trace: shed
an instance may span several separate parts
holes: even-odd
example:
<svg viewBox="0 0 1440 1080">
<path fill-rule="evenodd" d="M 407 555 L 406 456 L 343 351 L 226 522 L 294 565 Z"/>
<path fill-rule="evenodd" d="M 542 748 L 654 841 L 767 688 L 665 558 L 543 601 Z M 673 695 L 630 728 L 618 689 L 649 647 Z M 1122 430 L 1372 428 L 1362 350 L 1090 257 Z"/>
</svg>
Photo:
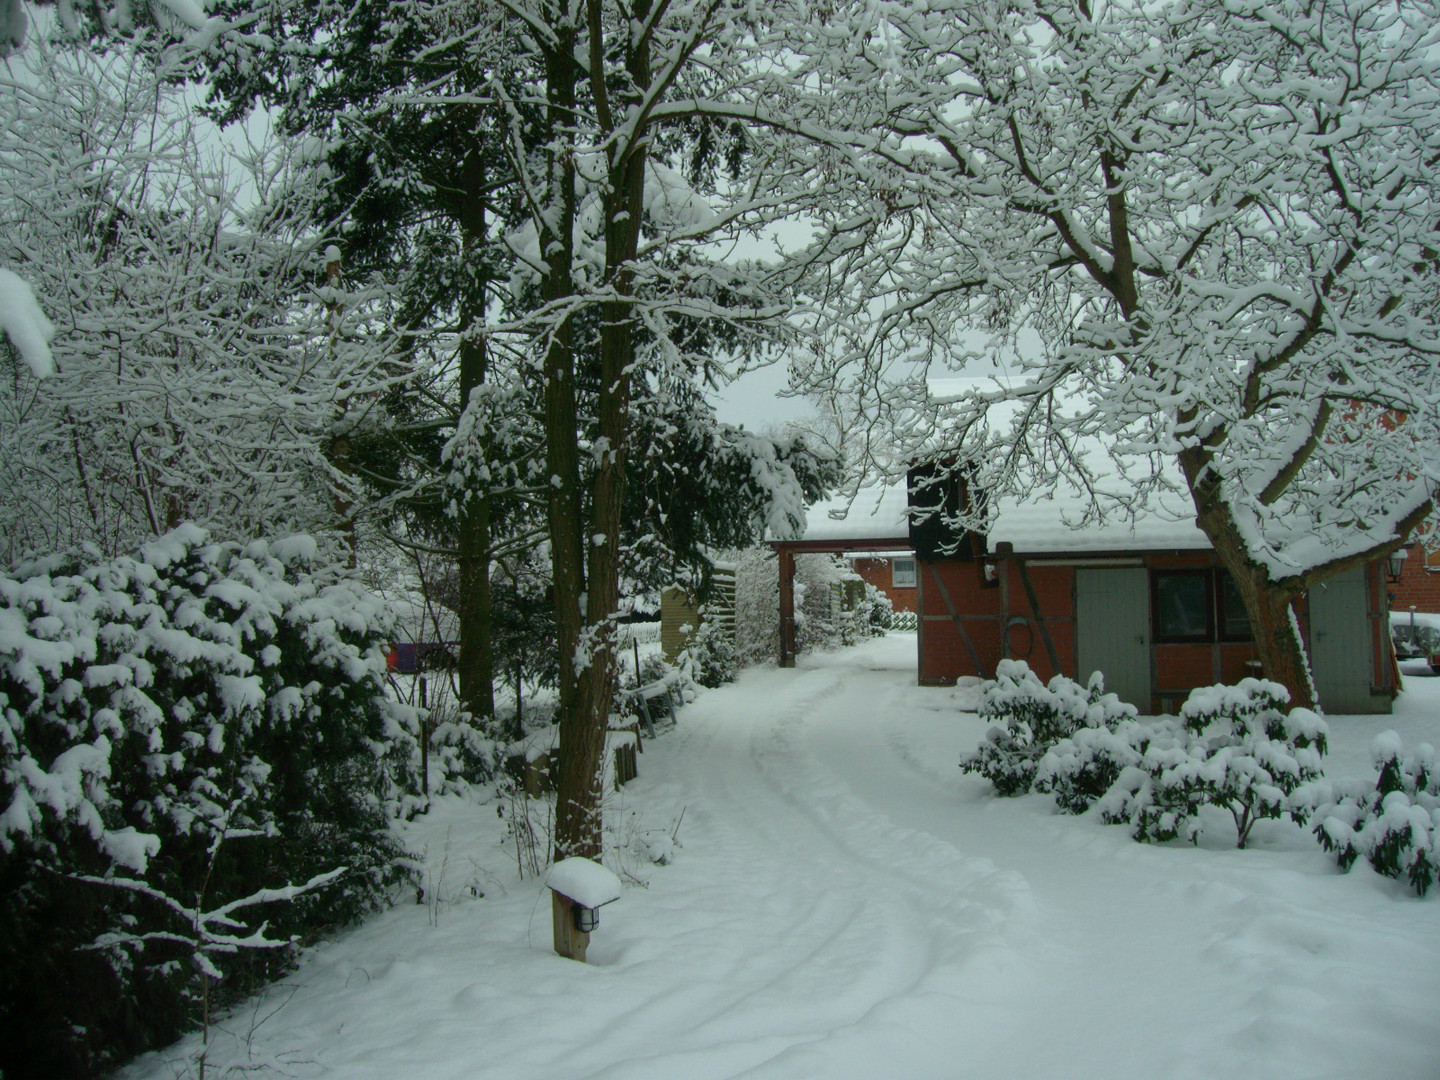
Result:
<svg viewBox="0 0 1440 1080">
<path fill-rule="evenodd" d="M 1078 496 L 997 503 L 987 533 L 941 537 L 930 527 L 911 528 L 909 507 L 918 488 L 913 471 L 909 483 L 861 491 L 842 518 L 834 501 L 812 509 L 804 539 L 770 542 L 779 554 L 781 581 L 781 666 L 794 664 L 793 576 L 796 551 L 914 551 L 916 569 L 917 677 L 921 685 L 950 685 L 964 675 L 992 678 L 1000 658 L 1024 659 L 1043 680 L 1058 672 L 1083 681 L 1096 669 L 1104 673 L 1107 687 L 1145 712 L 1173 712 L 1193 688 L 1258 674 L 1258 654 L 1240 598 L 1182 495 L 1155 498 L 1130 517 L 1096 521 L 1084 518 Z M 1374 564 L 1342 573 L 1296 604 L 1296 614 L 1310 654 L 1321 704 L 1331 714 L 1389 712 L 1395 691 L 1384 575 Z M 962 486 L 944 497 L 968 498 Z"/>
</svg>

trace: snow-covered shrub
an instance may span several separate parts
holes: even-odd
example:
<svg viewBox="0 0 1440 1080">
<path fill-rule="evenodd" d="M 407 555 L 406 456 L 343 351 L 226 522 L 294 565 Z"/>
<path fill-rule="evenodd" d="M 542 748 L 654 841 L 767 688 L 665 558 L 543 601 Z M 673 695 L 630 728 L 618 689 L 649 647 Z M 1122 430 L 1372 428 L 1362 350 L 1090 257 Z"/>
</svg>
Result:
<svg viewBox="0 0 1440 1080">
<path fill-rule="evenodd" d="M 474 723 L 470 715 L 451 708 L 442 711 L 431 708 L 430 715 L 428 758 L 430 773 L 430 789 L 433 794 L 461 793 L 495 778 L 497 766 L 497 749 L 495 740 Z"/>
<path fill-rule="evenodd" d="M 883 592 L 856 575 L 846 580 L 846 599 L 852 601 L 849 612 L 845 612 L 841 627 L 841 644 L 852 645 L 885 633 L 893 618 L 893 604 Z"/>
<path fill-rule="evenodd" d="M 856 608 L 857 614 L 868 626 L 870 635 L 874 636 L 885 633 L 892 625 L 894 617 L 893 602 L 886 593 L 867 582 L 864 598 Z"/>
<path fill-rule="evenodd" d="M 698 630 L 687 639 L 686 647 L 679 656 L 679 666 L 688 679 L 701 686 L 714 688 L 734 680 L 739 667 L 731 629 L 703 618 Z"/>
<path fill-rule="evenodd" d="M 1197 841 L 1202 829 L 1199 809 L 1209 804 L 1230 811 L 1236 827 L 1238 847 L 1245 847 L 1256 820 L 1304 815 L 1290 798 L 1302 785 L 1321 777 L 1321 759 L 1327 744 L 1327 728 L 1321 717 L 1304 708 L 1285 710 L 1289 692 L 1277 682 L 1247 678 L 1234 686 L 1217 685 L 1194 690 L 1182 707 L 1179 725 L 1173 729 L 1157 729 L 1138 761 L 1126 764 L 1098 805 L 1105 822 L 1130 824 L 1138 840 L 1165 841 L 1180 838 Z"/>
<path fill-rule="evenodd" d="M 1068 813 L 1081 814 L 1108 792 L 1126 769 L 1138 766 L 1151 746 L 1158 743 L 1171 744 L 1184 736 L 1177 721 L 1164 719 L 1143 721 L 1130 717 L 1117 720 L 1107 719 L 1105 726 L 1077 728 L 1069 737 L 1057 741 L 1041 758 L 1036 771 L 1033 786 L 1036 791 L 1053 793 L 1058 807 Z"/>
<path fill-rule="evenodd" d="M 281 944 L 351 920 L 377 905 L 400 873 L 389 821 L 411 791 L 416 711 L 386 700 L 381 642 L 390 635 L 381 602 L 314 566 L 316 545 L 305 537 L 248 545 L 212 544 L 200 528 L 184 526 L 128 556 L 102 561 L 93 552 L 38 560 L 0 578 L 0 943 L 0 982 L 27 988 L 0 1064 L 7 1076 L 28 1075 L 16 1062 L 56 1075 L 83 1076 L 112 1066 L 116 1056 L 171 1039 L 196 1018 L 203 983 L 224 974 L 236 985 L 271 976 L 285 964 L 285 947 L 246 957 L 234 942 L 249 936 Z M 340 868 L 345 870 L 322 890 L 234 911 L 232 922 L 201 925 L 200 914 L 271 888 L 284 899 L 295 886 Z"/>
<path fill-rule="evenodd" d="M 725 554 L 726 560 L 735 563 L 735 614 L 734 621 L 736 658 L 739 665 L 774 663 L 779 653 L 779 581 L 778 558 L 773 550 L 767 547 L 757 547 Z"/>
<path fill-rule="evenodd" d="M 1407 755 L 1398 734 L 1389 731 L 1378 734 L 1372 744 L 1372 757 L 1377 769 L 1376 777 L 1343 786 L 1326 805 L 1317 806 L 1315 834 L 1324 849 L 1334 854 L 1341 869 L 1347 871 L 1362 854 L 1377 872 L 1390 877 L 1405 879 L 1423 896 L 1440 878 L 1440 778 L 1434 746 L 1423 742 L 1413 755 Z"/>
<path fill-rule="evenodd" d="M 961 769 L 990 779 L 998 794 L 1008 797 L 1029 792 L 1041 760 L 1056 743 L 1083 727 L 1106 727 L 1135 716 L 1137 710 L 1103 689 L 1103 679 L 1097 671 L 1087 687 L 1060 674 L 1053 678 L 1044 685 L 1024 661 L 1006 659 L 997 664 L 997 677 L 984 686 L 979 716 L 996 721 L 976 750 L 962 758 Z"/>
</svg>

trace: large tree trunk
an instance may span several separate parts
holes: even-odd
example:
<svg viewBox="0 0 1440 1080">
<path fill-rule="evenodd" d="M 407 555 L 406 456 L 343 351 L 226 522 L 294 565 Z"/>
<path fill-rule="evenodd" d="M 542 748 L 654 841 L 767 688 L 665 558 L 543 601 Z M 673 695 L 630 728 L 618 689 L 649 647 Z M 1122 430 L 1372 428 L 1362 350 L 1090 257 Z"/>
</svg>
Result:
<svg viewBox="0 0 1440 1080">
<path fill-rule="evenodd" d="M 596 722 L 596 700 L 588 660 L 591 651 L 584 630 L 591 604 L 586 595 L 584 525 L 580 480 L 573 325 L 567 314 L 550 331 L 543 365 L 547 472 L 547 509 L 551 551 L 559 677 L 559 736 L 554 856 L 598 858 L 601 853 L 600 763 L 606 729 Z M 547 123 L 554 137 L 549 176 L 550 212 L 541 236 L 548 267 L 542 287 L 544 301 L 557 306 L 573 294 L 573 225 L 576 213 L 574 159 L 566 137 L 573 124 L 579 69 L 574 55 L 578 36 L 574 23 L 556 20 L 554 45 L 547 49 Z"/>
<path fill-rule="evenodd" d="M 467 492 L 461 506 L 458 537 L 459 605 L 459 634 L 458 680 L 461 704 L 476 723 L 484 724 L 494 717 L 494 665 L 489 565 L 491 557 L 491 504 L 488 491 Z M 484 338 L 465 336 L 460 345 L 459 411 L 468 407 L 471 392 L 485 382 L 488 372 L 488 351 Z M 486 282 L 482 274 L 478 283 L 478 302 L 468 302 L 461 310 L 460 328 L 463 335 L 485 322 Z M 466 253 L 474 251 L 485 239 L 485 212 L 477 197 L 473 212 L 479 220 L 467 221 Z"/>
<path fill-rule="evenodd" d="M 596 456 L 588 525 L 579 522 L 566 546 L 578 540 L 581 547 L 572 554 L 587 567 L 584 602 L 574 654 L 566 657 L 568 633 L 561 633 L 562 699 L 555 839 L 556 858 L 576 855 L 599 859 L 602 852 L 603 755 L 614 682 L 614 618 L 619 605 L 620 536 L 630 418 L 630 370 L 635 360 L 632 264 L 637 251 L 642 215 L 646 155 L 641 131 L 610 144 L 605 197 L 605 283 L 613 297 L 601 306 Z M 600 6 L 592 2 L 587 6 L 591 89 L 600 126 L 609 135 L 615 131 L 607 97 Z M 642 91 L 650 82 L 648 36 L 631 42 L 626 62 L 634 94 Z M 558 66 L 568 70 L 558 81 L 573 96 L 577 68 L 573 43 L 548 63 L 554 89 Z M 567 703 L 565 665 L 573 665 L 574 695 Z M 578 460 L 573 420 L 566 449 Z M 546 435 L 561 438 L 559 410 Z M 552 489 L 569 478 L 552 465 Z M 643 21 L 646 5 L 639 2 L 630 13 L 636 21 Z M 560 600 L 559 551 L 556 547 L 556 597 Z M 552 508 L 563 501 L 552 491 Z M 552 547 L 555 543 L 556 519 L 552 519 Z M 547 396 L 552 391 L 547 363 Z"/>
<path fill-rule="evenodd" d="M 1197 510 L 1197 524 L 1208 537 L 1222 565 L 1230 573 L 1246 606 L 1264 677 L 1287 687 L 1292 707 L 1317 708 L 1317 702 L 1308 656 L 1290 605 L 1300 591 L 1295 581 L 1275 582 L 1264 568 L 1254 563 L 1214 478 L 1207 472 L 1204 451 L 1186 450 L 1179 455 Z"/>
<path fill-rule="evenodd" d="M 494 715 L 494 665 L 491 592 L 489 571 L 491 534 L 489 497 L 473 494 L 462 505 L 458 538 L 459 604 L 459 637 L 458 677 L 461 706 L 471 714 L 472 722 L 482 725 Z"/>
<path fill-rule="evenodd" d="M 1222 563 L 1230 573 L 1245 604 L 1263 673 L 1266 678 L 1283 685 L 1290 691 L 1291 707 L 1317 708 L 1317 700 L 1307 653 L 1299 634 L 1290 593 L 1270 582 L 1264 569 L 1249 563 L 1242 551 L 1230 559 L 1216 544 Z"/>
</svg>

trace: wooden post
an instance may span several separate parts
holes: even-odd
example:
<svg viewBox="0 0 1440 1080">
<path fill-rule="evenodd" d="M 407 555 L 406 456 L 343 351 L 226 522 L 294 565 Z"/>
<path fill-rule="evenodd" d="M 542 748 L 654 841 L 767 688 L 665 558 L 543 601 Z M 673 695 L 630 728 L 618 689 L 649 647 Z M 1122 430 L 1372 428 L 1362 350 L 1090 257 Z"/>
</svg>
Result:
<svg viewBox="0 0 1440 1080">
<path fill-rule="evenodd" d="M 552 904 L 554 948 L 558 955 L 585 963 L 590 934 L 576 929 L 573 901 L 551 889 Z"/>
<path fill-rule="evenodd" d="M 429 787 L 429 759 L 431 724 L 431 719 L 428 712 L 427 691 L 427 677 L 420 676 L 418 682 L 420 705 L 425 714 L 420 724 L 421 754 L 422 788 L 423 795 L 428 805 Z"/>
<path fill-rule="evenodd" d="M 1010 637 L 1011 625 L 1010 586 L 1010 574 L 1009 559 L 1013 551 L 1013 544 L 1003 541 L 997 545 L 995 567 L 1000 589 L 1001 639 L 1001 655 L 1003 659 L 1011 659 Z"/>
<path fill-rule="evenodd" d="M 780 582 L 780 647 L 779 666 L 783 668 L 794 668 L 796 661 L 796 636 L 794 598 L 795 554 L 789 549 L 780 547 L 778 554 Z"/>
</svg>

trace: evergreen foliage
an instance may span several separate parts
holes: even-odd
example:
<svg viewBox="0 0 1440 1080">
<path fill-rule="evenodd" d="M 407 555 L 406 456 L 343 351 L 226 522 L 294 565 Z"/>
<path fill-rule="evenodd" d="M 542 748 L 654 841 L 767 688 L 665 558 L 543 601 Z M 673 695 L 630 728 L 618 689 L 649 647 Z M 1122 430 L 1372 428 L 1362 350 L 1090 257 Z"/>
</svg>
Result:
<svg viewBox="0 0 1440 1080">
<path fill-rule="evenodd" d="M 1114 785 L 1098 804 L 1103 821 L 1130 824 L 1137 839 L 1147 841 L 1198 840 L 1204 826 L 1198 810 L 1206 805 L 1227 809 L 1235 823 L 1238 847 L 1244 848 L 1256 821 L 1303 813 L 1290 798 L 1303 784 L 1322 776 L 1321 759 L 1327 748 L 1327 726 L 1319 716 L 1305 708 L 1285 709 L 1289 692 L 1278 683 L 1247 678 L 1234 686 L 1217 685 L 1194 690 L 1182 707 L 1179 728 L 1170 729 L 1165 722 L 1145 746 L 1139 762 L 1123 767 Z"/>
<path fill-rule="evenodd" d="M 703 687 L 714 688 L 734 680 L 739 670 L 733 632 L 712 621 L 703 619 L 700 625 L 689 638 L 680 658 L 680 666 L 690 680 Z"/>
<path fill-rule="evenodd" d="M 1029 793 L 1042 759 L 1056 743 L 1084 727 L 1108 727 L 1135 716 L 1137 710 L 1103 689 L 1103 680 L 1097 672 L 1086 687 L 1060 674 L 1044 685 L 1023 660 L 1000 660 L 996 679 L 984 685 L 979 716 L 996 721 L 976 751 L 962 757 L 961 769 L 988 778 L 1002 797 Z"/>
<path fill-rule="evenodd" d="M 1139 721 L 1132 716 L 1097 727 L 1082 727 L 1055 743 L 1040 760 L 1034 780 L 1034 791 L 1053 793 L 1058 807 L 1068 813 L 1081 814 L 1109 791 L 1126 768 L 1139 765 L 1152 745 L 1164 746 L 1173 744 L 1181 732 L 1177 721 Z"/>
<path fill-rule="evenodd" d="M 201 1010 L 284 970 L 293 942 L 354 920 L 379 905 L 403 871 L 387 821 L 408 806 L 417 715 L 385 698 L 382 642 L 390 629 L 380 602 L 316 565 L 317 546 L 307 537 L 242 545 L 213 543 L 195 526 L 183 526 L 128 556 L 103 560 L 92 551 L 34 561 L 0 578 L 0 974 L 5 991 L 0 1063 L 6 1077 L 95 1075 L 135 1052 L 168 1041 L 199 1020 Z"/>
<path fill-rule="evenodd" d="M 1316 808 L 1315 834 L 1324 850 L 1333 853 L 1340 868 L 1347 871 L 1362 855 L 1379 874 L 1405 880 L 1422 896 L 1440 879 L 1440 776 L 1434 747 L 1423 742 L 1413 754 L 1406 754 L 1400 739 L 1393 731 L 1378 735 L 1372 745 L 1372 757 L 1377 770 L 1375 778 L 1344 785 L 1340 792 L 1326 791 L 1332 797 Z"/>
</svg>

